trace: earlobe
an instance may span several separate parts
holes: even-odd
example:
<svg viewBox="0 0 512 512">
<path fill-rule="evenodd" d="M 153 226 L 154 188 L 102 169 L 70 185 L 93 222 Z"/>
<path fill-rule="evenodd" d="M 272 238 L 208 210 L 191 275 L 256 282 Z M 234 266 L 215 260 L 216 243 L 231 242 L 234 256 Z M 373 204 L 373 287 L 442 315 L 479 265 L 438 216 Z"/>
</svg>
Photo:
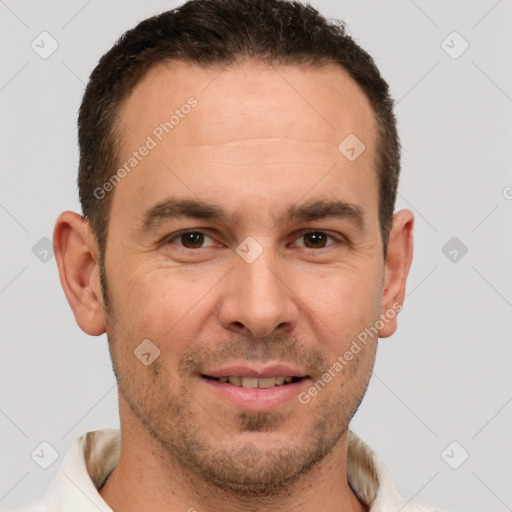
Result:
<svg viewBox="0 0 512 512">
<path fill-rule="evenodd" d="M 99 252 L 96 240 L 89 223 L 85 218 L 78 214 L 70 211 L 66 211 L 59 215 L 55 225 L 53 236 L 53 242 L 55 249 L 55 256 L 58 267 L 60 280 L 65 294 L 80 328 L 89 335 L 96 336 L 105 333 L 105 326 L 99 274 Z"/>
<path fill-rule="evenodd" d="M 413 253 L 413 236 L 414 214 L 409 210 L 402 210 L 394 215 L 392 228 L 389 239 L 387 255 L 385 265 L 384 285 L 381 306 L 381 318 L 384 323 L 383 328 L 379 330 L 379 337 L 384 338 L 392 335 L 395 331 L 397 327 L 397 316 L 403 304 L 405 296 L 406 282 L 412 261 Z"/>
</svg>

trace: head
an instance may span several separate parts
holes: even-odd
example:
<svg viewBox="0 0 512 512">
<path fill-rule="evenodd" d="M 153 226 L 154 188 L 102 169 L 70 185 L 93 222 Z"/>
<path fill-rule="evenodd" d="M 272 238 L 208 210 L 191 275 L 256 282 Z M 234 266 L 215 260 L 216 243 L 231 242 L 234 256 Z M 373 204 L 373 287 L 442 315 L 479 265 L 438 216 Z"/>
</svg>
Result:
<svg viewBox="0 0 512 512">
<path fill-rule="evenodd" d="M 198 0 L 144 21 L 128 32 L 104 55 L 90 77 L 79 114 L 80 169 L 78 183 L 84 217 L 66 211 L 57 222 L 54 239 L 62 284 L 80 327 L 92 336 L 107 332 L 120 398 L 121 426 L 151 437 L 168 457 L 192 473 L 224 489 L 241 494 L 269 494 L 294 481 L 326 457 L 345 435 L 350 421 L 364 395 L 372 371 L 378 338 L 393 334 L 412 257 L 412 213 L 393 214 L 399 173 L 399 143 L 389 90 L 370 56 L 347 35 L 341 23 L 329 23 L 311 7 L 279 0 Z M 276 372 L 296 372 L 297 383 L 283 384 L 291 398 L 255 404 L 230 395 L 218 372 L 244 372 L 244 364 L 259 372 L 274 366 Z"/>
</svg>

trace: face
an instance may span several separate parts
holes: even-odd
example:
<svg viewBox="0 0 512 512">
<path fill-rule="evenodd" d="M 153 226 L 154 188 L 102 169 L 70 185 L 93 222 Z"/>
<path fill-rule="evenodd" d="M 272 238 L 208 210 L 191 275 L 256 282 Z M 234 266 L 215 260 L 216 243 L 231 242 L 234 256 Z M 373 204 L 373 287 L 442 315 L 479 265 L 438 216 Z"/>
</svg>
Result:
<svg viewBox="0 0 512 512">
<path fill-rule="evenodd" d="M 350 348 L 362 331 L 375 324 L 382 312 L 384 265 L 378 215 L 378 181 L 376 173 L 376 130 L 371 106 L 358 86 L 340 68 L 269 67 L 255 63 L 208 69 L 177 62 L 155 67 L 135 88 L 121 109 L 122 140 L 118 165 L 128 170 L 114 186 L 105 263 L 109 308 L 105 321 L 120 393 L 121 418 L 132 418 L 160 444 L 163 456 L 224 489 L 247 494 L 267 494 L 298 477 L 325 457 L 338 444 L 364 394 L 373 367 L 377 338 L 369 339 L 364 347 L 311 396 L 308 391 Z M 355 161 L 337 148 L 352 133 L 366 146 Z M 133 353 L 144 352 L 145 365 Z"/>
</svg>

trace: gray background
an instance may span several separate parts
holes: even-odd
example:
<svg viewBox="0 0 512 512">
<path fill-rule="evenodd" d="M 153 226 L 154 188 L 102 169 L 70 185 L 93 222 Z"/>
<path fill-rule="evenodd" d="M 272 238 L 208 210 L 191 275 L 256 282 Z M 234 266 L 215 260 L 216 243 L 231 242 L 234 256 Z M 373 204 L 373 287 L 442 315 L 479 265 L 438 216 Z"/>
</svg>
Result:
<svg viewBox="0 0 512 512">
<path fill-rule="evenodd" d="M 396 335 L 380 342 L 374 376 L 352 427 L 382 458 L 404 495 L 456 512 L 512 510 L 512 394 L 511 377 L 512 347 L 510 336 L 512 305 L 512 156 L 511 148 L 512 76 L 512 1 L 312 1 L 327 16 L 345 19 L 349 31 L 374 58 L 393 91 L 403 146 L 403 173 L 397 208 L 410 207 L 416 215 L 415 252 L 405 305 Z M 70 443 L 84 431 L 119 425 L 116 390 L 105 335 L 93 339 L 78 329 L 60 286 L 54 257 L 44 263 L 44 237 L 51 238 L 55 218 L 63 209 L 79 210 L 75 181 L 77 168 L 76 117 L 85 81 L 99 58 L 125 30 L 148 16 L 176 6 L 177 2 L 73 0 L 65 2 L 0 0 L 1 195 L 0 199 L 1 247 L 0 288 L 2 356 L 0 360 L 0 509 L 9 509 L 39 497 L 53 479 Z M 30 454 L 45 440 L 56 449 L 60 457 L 46 470 L 38 466 Z M 40 43 L 43 30 L 49 32 L 60 46 L 45 60 L 30 47 L 33 40 Z M 454 236 L 455 246 L 443 247 Z M 460 56 L 465 40 L 470 46 Z"/>
</svg>

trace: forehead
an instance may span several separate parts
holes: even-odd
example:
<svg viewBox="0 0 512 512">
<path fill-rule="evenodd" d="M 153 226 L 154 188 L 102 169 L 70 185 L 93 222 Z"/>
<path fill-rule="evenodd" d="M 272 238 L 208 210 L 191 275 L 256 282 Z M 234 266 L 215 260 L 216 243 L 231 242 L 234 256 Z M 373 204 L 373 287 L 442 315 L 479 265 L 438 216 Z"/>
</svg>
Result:
<svg viewBox="0 0 512 512">
<path fill-rule="evenodd" d="M 290 202 L 297 202 L 306 189 L 321 181 L 324 191 L 330 192 L 332 183 L 343 184 L 345 199 L 354 203 L 361 202 L 357 196 L 366 195 L 370 201 L 376 200 L 375 145 L 377 132 L 372 107 L 360 87 L 339 66 L 273 66 L 251 61 L 229 65 L 224 68 L 219 66 L 203 67 L 179 61 L 168 61 L 152 68 L 136 86 L 124 102 L 120 112 L 122 137 L 118 165 L 126 164 L 135 152 L 151 139 L 153 148 L 136 162 L 136 167 L 116 188 L 114 204 L 122 198 L 123 206 L 131 204 L 145 208 L 150 200 L 154 203 L 172 193 L 217 202 L 230 203 L 235 208 L 235 199 L 239 199 L 238 207 L 259 194 L 260 206 L 269 197 L 288 189 Z M 350 141 L 349 146 L 364 144 L 364 153 L 353 162 L 338 148 L 345 139 Z"/>
<path fill-rule="evenodd" d="M 313 66 L 298 65 L 272 66 L 256 61 L 249 61 L 222 66 L 218 65 L 205 67 L 181 61 L 164 61 L 151 68 L 128 96 L 121 108 L 120 116 L 131 133 L 125 133 L 125 140 L 130 142 L 133 129 L 150 133 L 156 124 L 169 119 L 175 109 L 179 109 L 192 96 L 198 100 L 198 107 L 187 123 L 187 130 L 173 130 L 172 139 L 176 144 L 185 143 L 192 137 L 198 144 L 224 141 L 222 127 L 237 128 L 240 138 L 246 136 L 284 136 L 280 129 L 285 126 L 289 135 L 309 141 L 339 143 L 349 129 L 371 145 L 375 136 L 373 111 L 365 94 L 357 84 L 341 67 L 333 65 Z"/>
</svg>

